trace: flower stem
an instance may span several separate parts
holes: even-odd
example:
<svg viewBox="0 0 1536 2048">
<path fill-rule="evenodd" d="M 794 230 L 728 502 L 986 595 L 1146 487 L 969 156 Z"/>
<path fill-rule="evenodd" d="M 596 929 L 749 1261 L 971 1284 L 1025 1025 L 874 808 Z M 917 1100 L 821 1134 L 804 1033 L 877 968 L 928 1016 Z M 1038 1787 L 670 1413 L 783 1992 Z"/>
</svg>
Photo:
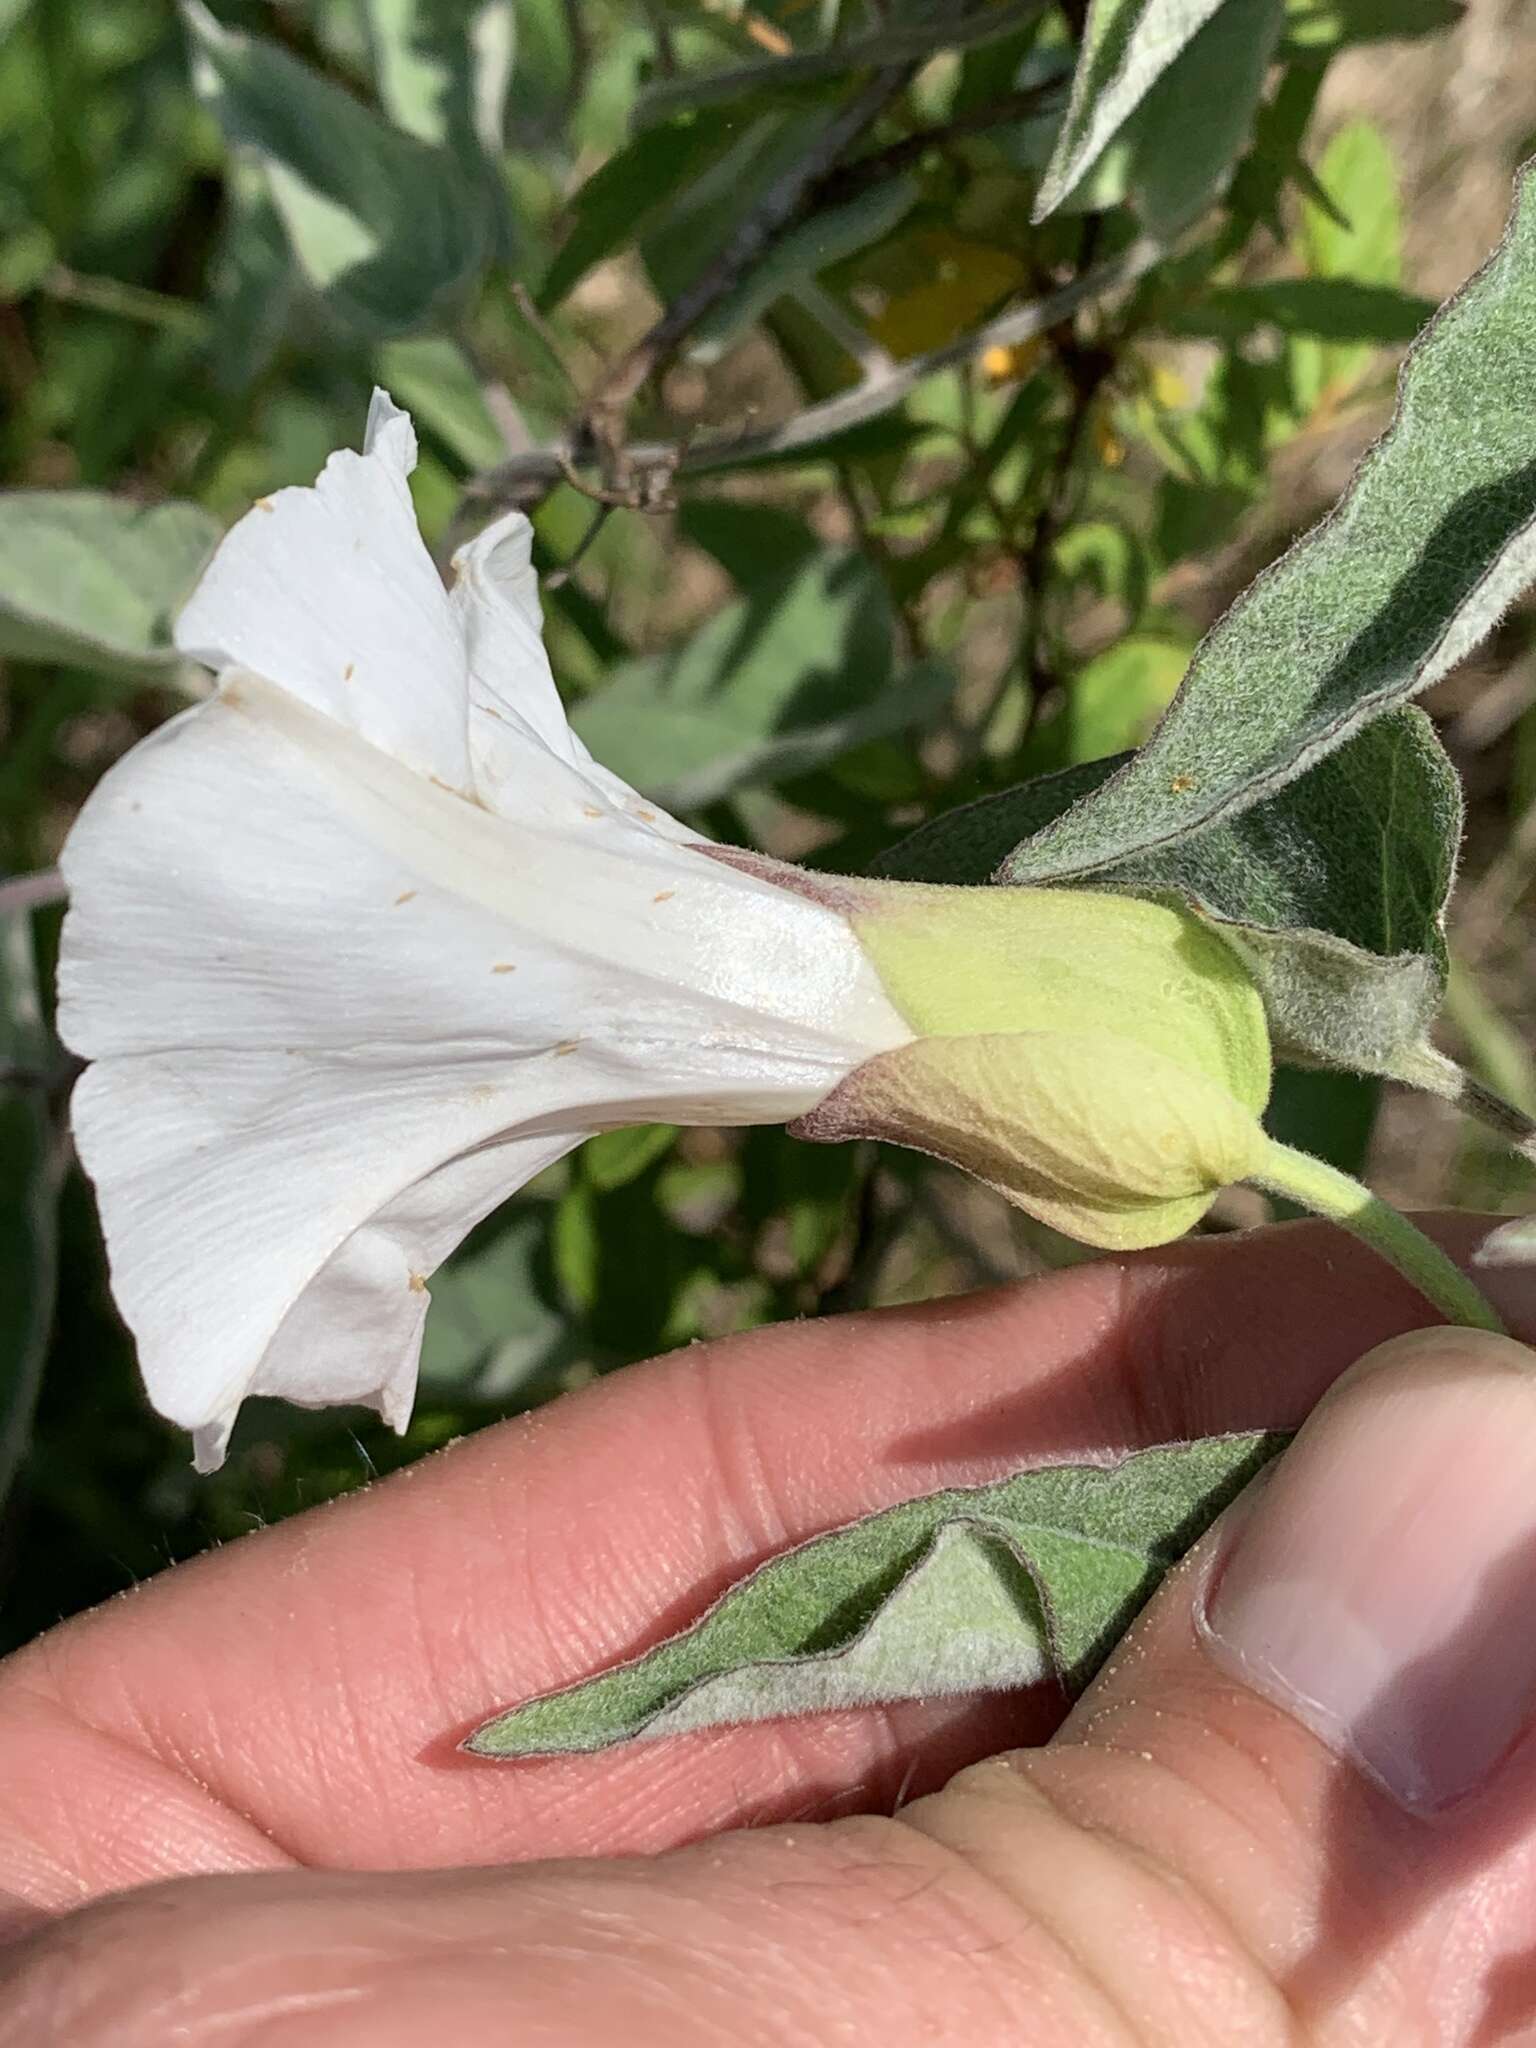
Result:
<svg viewBox="0 0 1536 2048">
<path fill-rule="evenodd" d="M 1257 1187 L 1282 1196 L 1341 1225 L 1384 1257 L 1453 1323 L 1503 1334 L 1503 1324 L 1483 1294 L 1442 1251 L 1411 1222 L 1348 1175 L 1316 1157 L 1271 1140 L 1261 1170 L 1251 1177 Z"/>
</svg>

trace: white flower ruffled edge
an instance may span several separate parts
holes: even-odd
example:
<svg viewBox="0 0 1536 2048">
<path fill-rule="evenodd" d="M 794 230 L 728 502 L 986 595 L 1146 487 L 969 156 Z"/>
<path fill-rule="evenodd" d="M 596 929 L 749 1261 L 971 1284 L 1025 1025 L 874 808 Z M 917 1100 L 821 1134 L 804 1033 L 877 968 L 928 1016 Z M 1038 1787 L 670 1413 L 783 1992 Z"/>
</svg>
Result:
<svg viewBox="0 0 1536 2048">
<path fill-rule="evenodd" d="M 700 839 L 594 762 L 569 727 L 544 654 L 528 521 L 509 514 L 459 553 L 447 592 L 418 533 L 408 485 L 417 450 L 410 418 L 378 392 L 362 451 L 333 454 L 316 485 L 262 499 L 227 537 L 177 624 L 176 645 L 217 672 L 217 694 L 152 734 L 109 772 L 75 824 L 62 858 L 71 901 L 61 946 L 59 1029 L 88 1066 L 72 1103 L 76 1145 L 98 1193 L 114 1289 L 155 1407 L 193 1433 L 200 1470 L 217 1466 L 245 1395 L 279 1395 L 308 1406 L 364 1401 L 403 1430 L 414 1398 L 429 1273 L 500 1200 L 597 1129 L 632 1121 L 743 1123 L 801 1116 L 862 1061 L 910 1037 L 838 911 L 714 858 Z"/>
</svg>

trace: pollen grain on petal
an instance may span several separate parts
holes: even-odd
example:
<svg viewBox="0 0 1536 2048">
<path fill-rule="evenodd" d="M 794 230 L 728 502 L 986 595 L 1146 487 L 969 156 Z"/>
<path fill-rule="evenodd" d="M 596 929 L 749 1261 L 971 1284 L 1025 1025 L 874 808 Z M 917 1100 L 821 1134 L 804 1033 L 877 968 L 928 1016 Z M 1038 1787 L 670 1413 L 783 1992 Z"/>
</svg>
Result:
<svg viewBox="0 0 1536 2048">
<path fill-rule="evenodd" d="M 408 1284 L 410 1291 L 418 1293 L 426 1293 L 428 1284 L 426 1276 L 413 1270 L 409 1275 Z"/>
<path fill-rule="evenodd" d="M 356 671 L 356 663 L 349 661 L 345 666 L 343 672 L 343 681 L 348 682 L 352 680 Z"/>
<path fill-rule="evenodd" d="M 417 896 L 418 892 L 414 887 L 401 892 L 394 900 L 396 908 L 412 901 Z"/>
<path fill-rule="evenodd" d="M 254 507 L 268 514 L 273 514 L 276 508 L 269 497 L 262 496 L 255 498 Z"/>
<path fill-rule="evenodd" d="M 673 889 L 665 889 L 656 893 L 652 898 L 653 904 L 660 904 L 671 900 L 677 892 Z"/>
<path fill-rule="evenodd" d="M 589 805 L 582 805 L 582 815 L 587 818 L 595 820 L 600 819 L 605 815 L 600 807 Z"/>
<path fill-rule="evenodd" d="M 645 808 L 637 808 L 635 815 L 642 822 L 648 824 L 654 823 L 656 819 L 656 812 Z"/>
<path fill-rule="evenodd" d="M 458 786 L 435 774 L 430 774 L 427 778 L 430 784 L 441 791 L 477 808 L 484 810 L 488 807 L 476 792 Z"/>
<path fill-rule="evenodd" d="M 506 974 L 516 971 L 516 963 L 508 962 L 497 962 L 492 965 L 491 972 L 498 975 Z"/>
<path fill-rule="evenodd" d="M 576 1052 L 579 1048 L 580 1040 L 569 1040 L 557 1044 L 554 1048 L 554 1057 L 565 1057 Z"/>
</svg>

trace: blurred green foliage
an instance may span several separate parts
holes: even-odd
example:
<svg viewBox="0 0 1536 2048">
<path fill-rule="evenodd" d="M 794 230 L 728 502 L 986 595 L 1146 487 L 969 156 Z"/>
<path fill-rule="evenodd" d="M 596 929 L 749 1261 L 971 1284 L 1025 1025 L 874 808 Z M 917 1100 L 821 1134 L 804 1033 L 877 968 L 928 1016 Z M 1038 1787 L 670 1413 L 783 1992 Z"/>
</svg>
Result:
<svg viewBox="0 0 1536 2048">
<path fill-rule="evenodd" d="M 1286 538 L 1255 519 L 1285 445 L 1382 401 L 1393 361 L 1429 309 L 1404 289 L 1392 154 L 1368 121 L 1316 143 L 1308 132 L 1330 62 L 1361 40 L 1443 34 L 1457 18 L 1448 0 L 1230 0 L 1145 89 L 1108 150 L 1075 165 L 1065 206 L 1039 226 L 1030 217 L 1061 128 L 1083 15 L 1076 5 L 671 0 L 188 0 L 0 1 L 0 877 L 44 872 L 94 780 L 196 687 L 169 652 L 168 625 L 221 527 L 259 493 L 312 478 L 332 446 L 356 442 L 375 380 L 416 412 L 424 453 L 413 485 L 425 533 L 444 554 L 498 504 L 523 502 L 535 519 L 554 667 L 595 752 L 715 835 L 851 871 L 951 805 L 1139 744 L 1174 691 L 1204 619 L 1195 567 L 1240 540 L 1249 565 Z M 12 1641 L 165 1562 L 352 1485 L 457 1433 L 664 1346 L 987 1272 L 942 1171 L 910 1155 L 798 1145 L 779 1132 L 618 1131 L 587 1146 L 492 1217 L 435 1282 L 418 1416 L 401 1444 L 374 1423 L 250 1406 L 223 1473 L 194 1478 L 181 1439 L 147 1412 L 107 1293 L 90 1198 L 59 1136 L 68 1069 L 40 1020 L 58 919 L 12 890 L 0 915 L 0 1486 L 17 1472 L 4 1523 L 5 1636 Z M 1371 1127 L 1370 1083 L 1286 1084 L 1284 1134 L 1357 1164 Z M 1018 309 L 1063 293 L 1062 310 L 1021 335 Z"/>
</svg>

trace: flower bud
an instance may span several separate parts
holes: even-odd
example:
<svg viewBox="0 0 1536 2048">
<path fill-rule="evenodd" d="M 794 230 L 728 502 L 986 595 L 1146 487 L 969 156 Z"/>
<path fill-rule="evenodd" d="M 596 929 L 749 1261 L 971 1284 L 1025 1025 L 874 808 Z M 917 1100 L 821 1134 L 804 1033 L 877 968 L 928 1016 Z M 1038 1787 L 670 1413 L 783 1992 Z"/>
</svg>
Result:
<svg viewBox="0 0 1536 2048">
<path fill-rule="evenodd" d="M 913 1147 L 959 1165 L 1056 1229 L 1101 1248 L 1126 1249 L 1167 1242 L 1196 1223 L 1220 1188 L 1257 1171 L 1267 1148 L 1260 1118 L 1269 1090 L 1270 1052 L 1262 1001 L 1233 950 L 1204 921 L 1168 905 L 1091 891 L 854 883 L 845 911 L 913 1041 L 864 1062 L 790 1130 L 813 1141 L 874 1137 Z"/>
</svg>

